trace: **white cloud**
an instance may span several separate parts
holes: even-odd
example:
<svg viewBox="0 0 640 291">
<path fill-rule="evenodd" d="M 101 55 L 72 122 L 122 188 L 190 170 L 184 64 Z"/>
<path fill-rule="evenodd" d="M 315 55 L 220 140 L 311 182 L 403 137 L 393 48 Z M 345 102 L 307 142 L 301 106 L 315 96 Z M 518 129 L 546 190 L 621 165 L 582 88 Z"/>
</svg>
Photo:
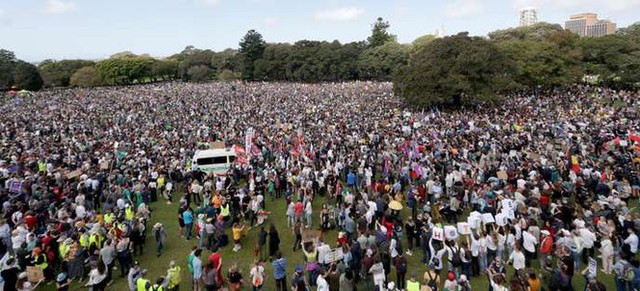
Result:
<svg viewBox="0 0 640 291">
<path fill-rule="evenodd" d="M 458 18 L 472 16 L 482 13 L 484 9 L 484 5 L 481 0 L 454 0 L 448 4 L 445 8 L 445 15 L 450 18 Z"/>
<path fill-rule="evenodd" d="M 270 27 L 276 26 L 279 23 L 279 19 L 275 17 L 267 17 L 264 21 L 267 26 Z"/>
<path fill-rule="evenodd" d="M 69 12 L 74 10 L 76 5 L 72 2 L 68 1 L 67 2 L 60 0 L 46 0 L 45 3 L 44 12 L 48 14 L 61 14 Z"/>
<path fill-rule="evenodd" d="M 223 0 L 195 0 L 196 2 L 209 6 L 215 6 L 219 5 L 222 1 Z"/>
<path fill-rule="evenodd" d="M 345 21 L 354 20 L 358 18 L 364 14 L 364 9 L 357 7 L 345 7 L 341 8 L 335 9 L 317 11 L 315 15 L 315 20 L 336 21 Z"/>
</svg>

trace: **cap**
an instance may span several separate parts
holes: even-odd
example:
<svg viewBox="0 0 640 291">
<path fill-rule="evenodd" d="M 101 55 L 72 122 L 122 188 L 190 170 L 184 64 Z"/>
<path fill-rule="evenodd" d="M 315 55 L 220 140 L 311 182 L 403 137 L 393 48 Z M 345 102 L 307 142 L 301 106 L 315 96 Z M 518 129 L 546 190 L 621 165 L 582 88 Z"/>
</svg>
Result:
<svg viewBox="0 0 640 291">
<path fill-rule="evenodd" d="M 300 265 L 296 265 L 295 268 L 296 272 L 301 272 L 303 271 L 303 267 Z"/>
</svg>

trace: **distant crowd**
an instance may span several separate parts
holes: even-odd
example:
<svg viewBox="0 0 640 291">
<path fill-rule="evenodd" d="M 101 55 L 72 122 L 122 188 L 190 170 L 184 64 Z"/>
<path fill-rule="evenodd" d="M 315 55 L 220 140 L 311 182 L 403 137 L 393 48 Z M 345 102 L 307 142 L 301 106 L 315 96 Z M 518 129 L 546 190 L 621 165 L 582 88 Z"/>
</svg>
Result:
<svg viewBox="0 0 640 291">
<path fill-rule="evenodd" d="M 560 89 L 512 92 L 496 107 L 452 109 L 405 109 L 389 83 L 356 82 L 316 84 L 266 83 L 161 84 L 123 87 L 45 91 L 0 105 L 0 168 L 2 215 L 0 234 L 4 290 L 32 290 L 39 284 L 55 284 L 58 290 L 68 290 L 73 280 L 97 290 L 105 290 L 120 275 L 131 290 L 262 290 L 267 277 L 273 278 L 277 290 L 439 290 L 478 290 L 469 283 L 476 276 L 489 283 L 490 290 L 576 290 L 572 278 L 583 275 L 587 290 L 606 290 L 599 274 L 613 274 L 617 290 L 640 290 L 638 198 L 640 194 L 640 106 L 638 93 L 581 86 Z M 137 258 L 151 246 L 160 257 L 168 234 L 165 222 L 149 224 L 154 203 L 169 203 L 177 208 L 180 233 L 186 240 L 197 239 L 196 247 L 187 255 L 188 269 L 185 273 L 176 262 L 169 262 L 164 277 L 149 278 Z M 194 152 L 218 141 L 237 148 L 239 157 L 224 176 L 208 175 L 191 162 Z M 255 264 L 245 272 L 232 264 L 223 268 L 221 248 L 239 249 L 254 248 Z M 339 232 L 337 241 L 325 241 L 319 236 L 309 239 L 302 237 L 316 226 L 324 232 Z M 286 207 L 286 221 L 263 221 L 276 203 Z M 257 246 L 242 245 L 243 235 L 249 227 L 259 227 Z M 303 250 L 305 265 L 287 266 L 291 251 Z M 282 245 L 279 230 L 292 230 L 296 240 L 293 246 Z M 33 281 L 33 269 L 42 271 L 42 280 Z M 266 276 L 265 264 L 273 266 L 273 276 Z M 414 256 L 420 257 L 421 266 L 410 265 Z M 213 252 L 208 258 L 201 258 L 204 250 Z M 249 127 L 254 133 L 246 140 Z"/>
</svg>

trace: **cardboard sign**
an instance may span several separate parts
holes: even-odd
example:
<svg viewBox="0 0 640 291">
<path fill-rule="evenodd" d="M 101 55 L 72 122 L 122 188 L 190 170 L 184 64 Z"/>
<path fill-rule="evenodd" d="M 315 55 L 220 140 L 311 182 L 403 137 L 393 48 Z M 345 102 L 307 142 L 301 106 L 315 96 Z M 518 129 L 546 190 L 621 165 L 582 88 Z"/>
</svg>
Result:
<svg viewBox="0 0 640 291">
<path fill-rule="evenodd" d="M 467 222 L 460 222 L 458 223 L 457 224 L 457 230 L 460 235 L 467 235 L 471 234 L 471 228 L 469 223 Z"/>
<path fill-rule="evenodd" d="M 486 224 L 490 223 L 494 223 L 495 221 L 495 220 L 491 213 L 483 213 L 482 216 L 482 222 Z"/>
<path fill-rule="evenodd" d="M 497 172 L 497 177 L 502 180 L 504 180 L 508 179 L 508 175 L 506 171 L 501 171 Z"/>
<path fill-rule="evenodd" d="M 444 229 L 440 227 L 434 227 L 433 230 L 432 237 L 434 240 L 443 241 L 444 239 Z"/>
<path fill-rule="evenodd" d="M 447 225 L 449 226 L 444 226 L 444 231 L 446 239 L 450 240 L 454 240 L 458 237 L 458 233 L 456 227 Z"/>
<path fill-rule="evenodd" d="M 80 170 L 74 170 L 76 171 L 69 172 L 65 175 L 66 179 L 71 180 L 76 178 L 82 175 L 82 171 Z"/>
<path fill-rule="evenodd" d="M 100 165 L 100 170 L 108 170 L 109 168 L 109 162 L 102 162 Z"/>
<path fill-rule="evenodd" d="M 43 270 L 37 267 L 33 266 L 28 266 L 26 269 L 28 281 L 36 283 L 41 281 L 44 279 Z"/>
<path fill-rule="evenodd" d="M 223 142 L 218 141 L 216 142 L 211 142 L 210 145 L 211 149 L 224 149 L 225 147 L 225 143 Z"/>
<path fill-rule="evenodd" d="M 513 210 L 515 209 L 515 205 L 512 199 L 510 199 L 506 198 L 506 199 L 501 200 L 501 204 L 503 209 L 509 211 L 509 210 Z"/>
<path fill-rule="evenodd" d="M 309 230 L 304 230 L 302 234 L 302 242 L 306 243 L 307 242 L 312 242 L 317 239 L 318 240 L 320 240 L 322 236 L 322 232 L 321 231 L 313 230 L 307 229 Z"/>
</svg>

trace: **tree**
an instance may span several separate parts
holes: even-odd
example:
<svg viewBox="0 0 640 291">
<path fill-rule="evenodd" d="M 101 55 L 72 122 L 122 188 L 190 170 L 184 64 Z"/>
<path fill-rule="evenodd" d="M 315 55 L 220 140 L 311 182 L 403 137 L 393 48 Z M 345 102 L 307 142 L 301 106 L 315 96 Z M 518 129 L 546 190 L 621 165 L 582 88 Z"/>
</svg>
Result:
<svg viewBox="0 0 640 291">
<path fill-rule="evenodd" d="M 242 62 L 242 79 L 247 80 L 253 80 L 254 76 L 255 62 L 263 57 L 263 54 L 266 47 L 266 44 L 261 34 L 254 30 L 249 30 L 245 36 L 244 36 L 239 45 L 240 47 L 239 52 Z"/>
<path fill-rule="evenodd" d="M 551 34 L 564 31 L 564 29 L 558 24 L 552 24 L 544 22 L 541 22 L 530 26 L 526 26 L 495 31 L 488 34 L 489 38 L 494 41 L 498 42 L 518 40 L 531 40 L 536 41 L 545 40 L 549 38 Z"/>
<path fill-rule="evenodd" d="M 188 72 L 189 77 L 189 81 L 190 80 L 194 82 L 205 82 L 211 80 L 212 72 L 212 70 L 207 66 L 203 65 L 199 65 L 197 66 L 191 67 Z"/>
<path fill-rule="evenodd" d="M 237 74 L 230 70 L 226 69 L 224 70 L 218 74 L 217 79 L 222 82 L 230 82 L 238 80 L 239 78 L 238 74 Z"/>
<path fill-rule="evenodd" d="M 15 68 L 14 75 L 14 84 L 18 89 L 22 89 L 29 90 L 33 91 L 41 89 L 43 85 L 43 81 L 40 75 L 36 66 L 27 62 L 19 61 Z"/>
<path fill-rule="evenodd" d="M 69 86 L 70 78 L 75 72 L 81 68 L 94 65 L 95 62 L 83 60 L 63 60 L 59 61 L 49 60 L 44 60 L 39 66 L 40 73 L 46 87 L 64 87 Z"/>
<path fill-rule="evenodd" d="M 152 75 L 155 80 L 172 80 L 177 77 L 178 73 L 178 61 L 174 59 L 168 59 L 162 60 L 157 61 L 152 65 L 151 72 Z"/>
<path fill-rule="evenodd" d="M 108 85 L 118 85 L 140 83 L 144 83 L 152 81 L 152 68 L 156 60 L 148 56 L 143 55 L 139 56 L 127 53 L 120 53 L 101 61 L 96 64 L 96 68 L 98 71 L 103 82 Z"/>
<path fill-rule="evenodd" d="M 592 75 L 598 75 L 605 85 L 613 87 L 628 87 L 637 86 L 638 80 L 640 80 L 640 46 L 631 36 L 622 34 L 623 35 L 610 35 L 598 38 L 584 38 L 580 40 L 580 46 L 583 52 L 582 64 L 587 74 Z"/>
<path fill-rule="evenodd" d="M 581 76 L 580 70 L 574 70 L 574 62 L 570 56 L 560 49 L 559 45 L 553 42 L 545 40 L 512 40 L 499 43 L 498 47 L 506 56 L 514 62 L 516 68 L 512 77 L 517 84 L 527 87 L 533 87 L 537 86 L 552 87 L 574 84 L 580 80 Z"/>
<path fill-rule="evenodd" d="M 255 62 L 254 79 L 259 80 L 271 81 L 280 80 L 288 80 L 287 71 L 287 66 L 292 50 L 292 46 L 289 44 L 267 44 L 263 53 L 263 57 Z"/>
<path fill-rule="evenodd" d="M 0 49 L 0 89 L 5 88 L 9 88 L 13 85 L 14 71 L 17 64 L 17 60 L 14 53 L 8 50 Z"/>
<path fill-rule="evenodd" d="M 371 36 L 368 37 L 367 41 L 371 47 L 375 47 L 380 46 L 388 42 L 392 42 L 396 40 L 396 36 L 389 33 L 387 30 L 390 26 L 388 21 L 384 21 L 383 17 L 378 17 L 376 21 L 372 26 L 372 31 Z"/>
<path fill-rule="evenodd" d="M 425 46 L 431 42 L 436 39 L 436 36 L 429 34 L 425 35 L 424 35 L 417 38 L 412 42 L 412 52 L 417 51 L 421 48 Z"/>
<path fill-rule="evenodd" d="M 497 97 L 496 92 L 504 88 L 513 67 L 509 61 L 494 43 L 480 37 L 469 37 L 467 33 L 460 33 L 456 35 L 435 40 L 411 55 L 408 65 L 397 72 L 394 81 L 394 91 L 403 98 L 408 105 L 423 107 L 439 104 L 452 104 L 458 106 L 462 104 L 469 104 L 484 100 L 493 100 Z"/>
<path fill-rule="evenodd" d="M 78 70 L 71 76 L 69 85 L 76 87 L 95 87 L 101 85 L 101 80 L 100 76 L 98 72 L 94 66 L 87 66 Z"/>
<path fill-rule="evenodd" d="M 409 52 L 412 48 L 408 45 L 402 45 L 395 42 L 390 42 L 377 47 L 371 47 L 362 52 L 358 60 L 358 76 L 362 79 L 366 79 L 382 81 L 390 81 L 393 75 L 399 67 L 406 65 L 409 57 Z"/>
</svg>

